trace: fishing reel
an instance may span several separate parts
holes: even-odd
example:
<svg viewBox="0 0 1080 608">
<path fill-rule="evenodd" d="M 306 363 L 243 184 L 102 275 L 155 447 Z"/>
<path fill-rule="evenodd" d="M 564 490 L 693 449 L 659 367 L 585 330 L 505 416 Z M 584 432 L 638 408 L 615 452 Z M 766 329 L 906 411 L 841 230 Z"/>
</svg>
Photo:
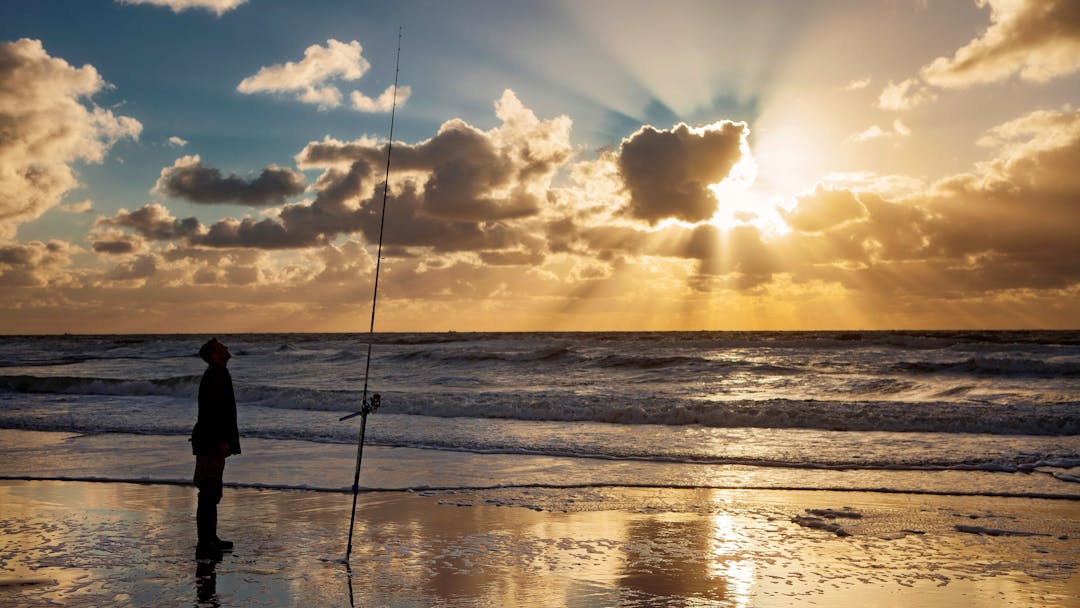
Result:
<svg viewBox="0 0 1080 608">
<path fill-rule="evenodd" d="M 360 410 L 351 414 L 339 418 L 339 421 L 347 420 L 359 416 L 366 416 L 377 411 L 381 405 L 381 398 L 379 394 L 374 394 L 368 399 L 364 399 Z"/>
<path fill-rule="evenodd" d="M 373 394 L 369 400 L 365 400 L 362 406 L 361 413 L 365 415 L 375 413 L 381 405 L 381 398 L 379 394 Z"/>
</svg>

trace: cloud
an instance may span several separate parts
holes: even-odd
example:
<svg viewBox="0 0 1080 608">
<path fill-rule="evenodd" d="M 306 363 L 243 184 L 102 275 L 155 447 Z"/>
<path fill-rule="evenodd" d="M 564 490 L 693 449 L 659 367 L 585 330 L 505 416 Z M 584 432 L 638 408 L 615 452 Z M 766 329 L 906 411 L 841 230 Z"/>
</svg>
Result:
<svg viewBox="0 0 1080 608">
<path fill-rule="evenodd" d="M 93 202 L 89 199 L 84 199 L 84 200 L 67 204 L 59 205 L 61 210 L 72 213 L 91 213 L 93 210 Z"/>
<path fill-rule="evenodd" d="M 78 186 L 78 180 L 72 165 L 77 162 L 101 163 L 114 142 L 126 137 L 137 138 L 143 126 L 135 119 L 114 114 L 93 104 L 89 97 L 108 86 L 92 65 L 75 68 L 62 59 L 50 57 L 38 40 L 21 39 L 15 42 L 0 43 L 0 118 L 4 133 L 0 140 L 0 239 L 12 238 L 19 223 L 33 219 L 59 203 L 64 194 Z"/>
<path fill-rule="evenodd" d="M 146 238 L 152 240 L 173 240 L 197 236 L 204 230 L 196 218 L 176 219 L 163 205 L 156 203 L 150 203 L 132 212 L 121 209 L 116 216 L 99 218 L 96 222 L 96 226 L 127 228 L 133 229 Z"/>
<path fill-rule="evenodd" d="M 872 80 L 869 76 L 861 79 L 855 79 L 847 83 L 842 89 L 845 91 L 853 91 L 865 89 L 869 86 Z"/>
<path fill-rule="evenodd" d="M 371 278 L 371 272 L 375 266 L 375 260 L 361 241 L 354 240 L 348 240 L 340 244 L 330 244 L 325 247 L 310 252 L 312 266 L 320 269 L 317 274 L 313 276 L 313 280 L 325 284 L 338 284 L 347 285 L 364 284 Z"/>
<path fill-rule="evenodd" d="M 395 102 L 395 95 L 393 87 L 388 87 L 378 98 L 373 99 L 364 95 L 358 91 L 352 92 L 350 96 L 353 108 L 358 111 L 371 113 L 382 112 L 388 112 L 393 109 Z M 402 86 L 398 88 L 396 95 L 396 101 L 397 105 L 404 105 L 411 95 L 411 87 L 406 86 Z"/>
<path fill-rule="evenodd" d="M 997 148 L 995 156 L 969 172 L 942 179 L 925 191 L 892 201 L 872 192 L 835 191 L 819 188 L 783 217 L 797 232 L 776 246 L 790 252 L 783 259 L 804 261 L 805 265 L 789 264 L 790 270 L 806 278 L 826 278 L 884 293 L 900 287 L 881 283 L 889 275 L 922 277 L 906 289 L 924 295 L 963 297 L 1010 289 L 1064 289 L 1080 284 L 1080 261 L 1075 254 L 1075 226 L 1080 225 L 1080 180 L 1074 168 L 1080 165 L 1080 112 L 1069 108 L 1056 111 L 1036 111 L 990 130 L 981 143 Z M 866 212 L 857 213 L 860 204 Z"/>
<path fill-rule="evenodd" d="M 895 119 L 891 130 L 887 131 L 877 125 L 873 125 L 865 130 L 852 136 L 850 139 L 856 142 L 863 142 L 881 139 L 888 139 L 908 137 L 911 135 L 911 130 L 899 119 Z"/>
<path fill-rule="evenodd" d="M 370 69 L 370 64 L 362 55 L 362 48 L 358 40 L 345 43 L 328 38 L 326 46 L 312 45 L 304 51 L 304 60 L 260 68 L 255 75 L 244 79 L 237 87 L 238 92 L 249 94 L 265 92 L 274 93 L 294 93 L 299 101 L 317 105 L 322 109 L 337 107 L 341 104 L 342 95 L 339 89 L 327 81 L 338 79 L 355 80 L 360 78 Z"/>
<path fill-rule="evenodd" d="M 1075 254 L 1075 226 L 1080 225 L 1080 177 L 1073 167 L 1080 166 L 1080 112 L 1067 107 L 1059 110 L 1033 112 L 989 130 L 980 143 L 994 148 L 994 156 L 967 173 L 953 175 L 928 186 L 909 179 L 897 184 L 898 177 L 860 176 L 860 191 L 822 185 L 795 198 L 794 204 L 779 213 L 791 231 L 767 234 L 750 225 L 725 230 L 707 223 L 690 226 L 674 224 L 649 229 L 603 222 L 600 212 L 555 217 L 547 224 L 546 237 L 552 251 L 621 265 L 685 261 L 694 264 L 686 284 L 696 290 L 753 292 L 786 284 L 837 286 L 861 298 L 883 298 L 882 306 L 923 305 L 929 300 L 996 297 L 1024 289 L 1030 298 L 1033 290 L 1074 290 L 1080 287 L 1080 259 Z"/>
<path fill-rule="evenodd" d="M 474 251 L 493 263 L 510 264 L 515 260 L 538 260 L 545 254 L 540 215 L 551 193 L 551 181 L 574 153 L 569 141 L 571 122 L 566 116 L 541 121 L 508 89 L 495 104 L 495 112 L 502 124 L 486 132 L 457 119 L 446 122 L 434 137 L 416 144 L 396 143 L 393 152 L 393 173 L 387 212 L 385 244 L 403 255 L 407 248 L 430 248 L 442 252 Z M 324 170 L 314 185 L 315 199 L 272 208 L 263 218 L 225 218 L 205 227 L 194 218 L 178 220 L 162 204 L 151 203 L 133 212 L 120 211 L 116 216 L 97 220 L 100 228 L 128 228 L 153 241 L 180 241 L 188 246 L 221 248 L 296 249 L 326 246 L 342 235 L 362 234 L 369 243 L 378 239 L 386 145 L 367 138 L 347 143 L 328 138 L 308 144 L 296 157 L 299 168 Z M 154 191 L 198 202 L 240 201 L 249 204 L 270 201 L 270 193 L 287 194 L 301 191 L 301 174 L 272 167 L 250 182 L 203 167 L 198 156 L 189 156 L 164 169 Z M 265 178 L 273 168 L 281 179 Z M 280 183 L 292 188 L 269 187 Z"/>
<path fill-rule="evenodd" d="M 977 141 L 978 146 L 1000 148 L 1010 156 L 1016 156 L 1036 153 L 1041 150 L 1067 146 L 1075 136 L 1075 127 L 1076 113 L 1071 106 L 1067 105 L 1058 110 L 1037 110 L 1010 121 L 989 129 L 985 135 Z"/>
<path fill-rule="evenodd" d="M 290 224 L 269 219 L 257 220 L 250 218 L 237 219 L 227 218 L 211 225 L 205 234 L 191 240 L 195 244 L 213 247 L 242 247 L 266 249 L 289 249 L 309 247 L 329 242 L 331 231 L 335 237 L 339 231 L 326 226 L 315 228 L 305 225 L 290 229 Z M 301 207 L 306 210 L 311 207 Z"/>
<path fill-rule="evenodd" d="M 922 77 L 932 85 L 949 88 L 962 88 L 977 84 L 1001 81 L 1017 74 L 1025 81 L 1044 82 L 1080 71 L 1080 4 L 1074 0 L 976 0 L 980 6 L 991 6 L 991 24 L 984 33 L 956 51 L 952 58 L 939 57 L 921 70 Z"/>
<path fill-rule="evenodd" d="M 173 166 L 163 169 L 153 191 L 165 196 L 182 198 L 195 203 L 234 203 L 252 206 L 282 205 L 287 197 L 297 195 L 305 190 L 306 180 L 302 173 L 273 165 L 265 169 L 255 179 L 247 180 L 233 174 L 224 178 L 218 169 L 205 167 L 197 154 L 176 159 Z"/>
<path fill-rule="evenodd" d="M 177 147 L 185 147 L 189 142 L 177 136 L 170 136 L 167 141 L 171 145 Z"/>
<path fill-rule="evenodd" d="M 788 230 L 767 231 L 749 224 L 726 229 L 706 221 L 721 203 L 693 189 L 728 178 L 750 133 L 742 123 L 718 123 L 709 127 L 642 128 L 619 147 L 587 159 L 575 159 L 568 117 L 540 119 L 509 90 L 494 103 L 498 125 L 483 130 L 458 119 L 446 121 L 431 138 L 414 143 L 394 142 L 384 244 L 398 313 L 425 320 L 465 309 L 506 312 L 514 309 L 550 312 L 551 307 L 593 306 L 615 314 L 630 301 L 646 301 L 665 314 L 721 300 L 734 306 L 760 300 L 782 307 L 815 299 L 818 311 L 839 310 L 839 316 L 862 304 L 877 311 L 924 310 L 923 322 L 949 307 L 1014 298 L 1047 301 L 1053 293 L 1080 290 L 1080 262 L 1074 254 L 1080 195 L 1080 112 L 1068 107 L 1032 112 L 989 129 L 978 142 L 988 150 L 985 162 L 931 184 L 903 176 L 864 173 L 838 174 L 777 209 Z M 387 143 L 368 138 L 342 142 L 328 137 L 305 146 L 294 159 L 301 170 L 321 170 L 306 200 L 269 209 L 257 216 L 229 218 L 203 226 L 195 218 L 179 219 L 158 202 L 98 220 L 91 243 L 111 269 L 87 279 L 125 289 L 183 287 L 188 295 L 227 284 L 238 311 L 271 306 L 285 318 L 323 322 L 356 317 L 352 303 L 369 295 L 374 241 L 378 239 Z M 908 130 L 902 122 L 893 122 L 894 135 Z M 691 191 L 693 205 L 678 197 Z M 480 313 L 473 328 L 487 323 Z"/>
<path fill-rule="evenodd" d="M 746 124 L 724 121 L 699 129 L 680 124 L 670 130 L 658 130 L 650 126 L 643 127 L 621 143 L 617 159 L 618 169 L 629 196 L 627 215 L 652 223 L 671 218 L 692 222 L 709 220 L 717 210 L 718 201 L 708 187 L 725 179 L 741 156 L 740 146 L 744 144 L 748 131 Z"/>
<path fill-rule="evenodd" d="M 781 215 L 790 227 L 802 232 L 819 232 L 867 216 L 866 208 L 851 191 L 839 190 L 831 190 L 818 186 L 813 192 L 796 198 L 797 203 L 791 211 L 782 211 Z"/>
<path fill-rule="evenodd" d="M 219 17 L 225 13 L 238 7 L 246 3 L 249 0 L 115 0 L 119 3 L 137 5 L 144 4 L 170 8 L 175 14 L 190 9 L 201 9 L 213 12 Z"/>
<path fill-rule="evenodd" d="M 513 248 L 536 239 L 523 224 L 539 214 L 556 171 L 568 161 L 573 151 L 569 141 L 570 121 L 566 116 L 541 121 L 508 89 L 494 105 L 501 125 L 485 132 L 457 119 L 446 122 L 432 138 L 416 144 L 396 143 L 393 149 L 393 180 L 387 211 L 387 245 L 476 251 Z M 382 180 L 387 147 L 369 139 L 347 142 L 328 139 L 310 143 L 297 156 L 297 164 L 301 169 L 325 168 L 315 185 L 314 201 L 283 206 L 277 218 L 253 219 L 229 219 L 214 223 L 198 243 L 216 247 L 292 248 L 318 246 L 341 234 L 363 233 L 370 243 L 377 240 L 382 201 Z"/>
<path fill-rule="evenodd" d="M 62 283 L 66 278 L 66 269 L 71 265 L 71 258 L 74 248 L 66 242 L 53 240 L 47 243 L 36 241 L 6 245 L 0 245 L 0 286 L 9 287 L 40 287 Z"/>
<path fill-rule="evenodd" d="M 227 286 L 232 287 L 255 286 L 261 283 L 274 283 L 277 289 L 285 288 L 292 284 L 296 273 L 282 272 L 275 266 L 274 261 L 262 253 L 243 250 L 224 251 L 197 248 L 173 247 L 153 257 L 155 273 L 146 278 L 159 283 L 163 277 L 198 287 L 209 286 Z M 306 272 L 299 275 L 309 282 L 314 273 Z"/>
<path fill-rule="evenodd" d="M 124 254 L 132 252 L 136 249 L 130 240 L 118 240 L 116 241 L 97 241 L 93 243 L 94 252 L 112 254 Z"/>
<path fill-rule="evenodd" d="M 919 77 L 909 78 L 899 83 L 890 82 L 880 94 L 876 106 L 884 110 L 905 111 L 935 101 L 937 97 L 930 87 L 958 89 L 986 83 L 998 82 L 1018 74 L 1022 80 L 1041 83 L 1080 71 L 1080 4 L 1073 0 L 975 0 L 980 7 L 990 6 L 991 24 L 983 34 L 957 50 L 952 57 L 939 57 L 921 69 Z"/>
<path fill-rule="evenodd" d="M 885 110 L 904 111 L 912 109 L 920 105 L 936 100 L 936 95 L 920 83 L 917 78 L 910 78 L 899 83 L 889 82 L 880 95 L 877 102 L 878 107 Z"/>
<path fill-rule="evenodd" d="M 101 253 L 109 255 L 125 255 L 145 250 L 145 241 L 136 235 L 124 234 L 111 234 L 107 236 L 103 235 L 94 238 L 92 242 L 92 249 L 97 253 Z"/>
<path fill-rule="evenodd" d="M 831 189 L 850 189 L 857 192 L 871 191 L 887 198 L 905 198 L 927 189 L 926 180 L 911 176 L 895 174 L 880 174 L 873 172 L 857 172 L 831 172 L 824 175 L 820 178 L 820 184 Z"/>
<path fill-rule="evenodd" d="M 362 55 L 362 48 L 359 42 L 354 40 L 346 44 L 330 38 L 325 46 L 313 45 L 305 49 L 303 60 L 260 68 L 255 75 L 244 79 L 237 87 L 238 91 L 245 94 L 266 93 L 291 94 L 299 101 L 317 106 L 322 110 L 339 107 L 344 97 L 341 91 L 332 81 L 341 80 L 350 81 L 359 79 L 369 70 L 370 64 Z M 364 112 L 388 112 L 393 107 L 393 87 L 387 89 L 375 100 L 355 90 L 350 95 L 353 109 Z M 397 105 L 403 105 L 412 93 L 410 87 L 404 86 L 398 89 Z"/>
<path fill-rule="evenodd" d="M 863 131 L 852 136 L 850 139 L 857 142 L 863 142 L 882 138 L 887 136 L 890 134 L 883 130 L 877 125 L 873 125 L 864 131 Z"/>
<path fill-rule="evenodd" d="M 151 254 L 144 254 L 123 262 L 112 268 L 104 277 L 110 281 L 136 281 L 138 286 L 144 286 L 159 270 L 158 258 Z"/>
</svg>

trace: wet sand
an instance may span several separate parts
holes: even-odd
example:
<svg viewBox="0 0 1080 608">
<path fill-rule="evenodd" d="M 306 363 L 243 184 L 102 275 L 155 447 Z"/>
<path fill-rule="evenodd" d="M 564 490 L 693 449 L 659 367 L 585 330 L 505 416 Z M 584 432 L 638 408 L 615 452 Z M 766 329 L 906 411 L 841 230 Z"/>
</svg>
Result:
<svg viewBox="0 0 1080 608">
<path fill-rule="evenodd" d="M 228 488 L 221 505 L 219 532 L 237 543 L 237 549 L 215 565 L 194 559 L 195 489 L 177 485 L 0 480 L 0 605 L 196 606 L 660 606 L 1080 606 L 1080 517 L 1076 501 L 815 491 L 622 488 L 529 488 L 433 492 L 372 492 L 361 494 L 350 571 L 339 560 L 344 556 L 351 498 L 349 493 Z"/>
</svg>

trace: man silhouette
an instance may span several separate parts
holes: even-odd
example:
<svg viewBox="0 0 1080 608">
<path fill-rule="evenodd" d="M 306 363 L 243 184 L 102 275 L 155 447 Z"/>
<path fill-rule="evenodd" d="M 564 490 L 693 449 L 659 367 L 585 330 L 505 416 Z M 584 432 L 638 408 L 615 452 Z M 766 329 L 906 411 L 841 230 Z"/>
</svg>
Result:
<svg viewBox="0 0 1080 608">
<path fill-rule="evenodd" d="M 191 436 L 192 449 L 196 459 L 193 483 L 199 489 L 196 518 L 198 539 L 196 551 L 197 559 L 221 559 L 223 550 L 232 550 L 233 543 L 219 538 L 216 533 L 217 521 L 217 506 L 222 496 L 223 483 L 222 479 L 225 461 L 228 456 L 241 453 L 237 423 L 236 403 L 230 374 L 226 367 L 231 355 L 227 347 L 213 337 L 200 348 L 199 355 L 208 365 L 200 382 L 198 398 L 198 417 Z"/>
</svg>

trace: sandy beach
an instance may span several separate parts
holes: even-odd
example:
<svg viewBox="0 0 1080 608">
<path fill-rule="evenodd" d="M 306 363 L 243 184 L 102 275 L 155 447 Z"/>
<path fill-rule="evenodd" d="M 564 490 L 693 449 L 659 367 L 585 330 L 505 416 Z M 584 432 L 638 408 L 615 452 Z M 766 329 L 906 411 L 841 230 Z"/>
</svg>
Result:
<svg viewBox="0 0 1080 608">
<path fill-rule="evenodd" d="M 1076 337 L 1072 334 L 874 334 L 859 338 L 826 334 L 394 335 L 380 346 L 383 406 L 367 425 L 352 559 L 345 565 L 359 420 L 339 421 L 355 407 L 359 354 L 353 336 L 234 336 L 241 454 L 228 458 L 217 532 L 237 545 L 218 562 L 197 562 L 191 434 L 202 367 L 187 336 L 12 337 L 0 344 L 0 493 L 0 606 L 106 606 L 677 607 L 1080 606 L 1080 435 L 1077 431 Z"/>
<path fill-rule="evenodd" d="M 14 606 L 76 605 L 91 606 L 195 605 L 200 606 L 883 606 L 1071 606 L 1080 602 L 1080 522 L 1075 501 L 814 491 L 617 488 L 545 488 L 412 492 L 369 492 L 360 496 L 351 571 L 342 565 L 351 499 L 349 493 L 228 488 L 221 506 L 221 532 L 238 544 L 219 564 L 197 563 L 194 557 L 194 489 L 179 485 L 92 482 L 7 480 L 0 483 L 0 604 Z"/>
</svg>

